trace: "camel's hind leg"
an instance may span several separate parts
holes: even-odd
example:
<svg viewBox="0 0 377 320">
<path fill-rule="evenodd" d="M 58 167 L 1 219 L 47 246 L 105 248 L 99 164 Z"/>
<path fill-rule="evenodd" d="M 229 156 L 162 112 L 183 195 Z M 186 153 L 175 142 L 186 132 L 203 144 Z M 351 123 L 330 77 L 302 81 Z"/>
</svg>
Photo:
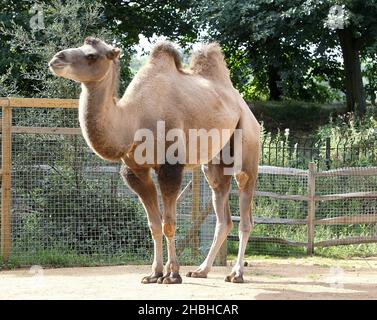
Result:
<svg viewBox="0 0 377 320">
<path fill-rule="evenodd" d="M 240 222 L 239 225 L 239 248 L 236 262 L 230 274 L 224 280 L 228 282 L 240 283 L 244 282 L 243 278 L 244 266 L 244 256 L 252 226 L 252 203 L 255 187 L 258 168 L 258 162 L 250 164 L 249 169 L 242 171 L 235 176 L 238 185 L 239 191 Z"/>
<path fill-rule="evenodd" d="M 206 258 L 200 266 L 194 271 L 186 273 L 188 277 L 205 278 L 213 265 L 214 260 L 222 244 L 226 238 L 232 227 L 232 223 L 231 218 L 228 199 L 229 195 L 230 184 L 232 176 L 228 175 L 224 175 L 224 167 L 220 164 L 211 164 L 203 165 L 203 171 L 212 190 L 212 200 L 217 219 L 215 233 L 212 245 Z"/>
</svg>

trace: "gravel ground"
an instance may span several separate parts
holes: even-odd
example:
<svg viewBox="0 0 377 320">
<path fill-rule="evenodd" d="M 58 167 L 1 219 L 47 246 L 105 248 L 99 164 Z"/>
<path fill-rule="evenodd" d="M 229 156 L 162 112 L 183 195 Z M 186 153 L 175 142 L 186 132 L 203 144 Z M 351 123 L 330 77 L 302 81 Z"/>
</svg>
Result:
<svg viewBox="0 0 377 320">
<path fill-rule="evenodd" d="M 196 279 L 183 277 L 183 285 L 164 285 L 154 284 L 144 285 L 140 283 L 142 277 L 150 272 L 150 266 L 140 265 L 46 269 L 36 266 L 27 269 L 7 270 L 0 271 L 0 299 L 377 299 L 377 258 L 373 258 L 357 260 L 306 259 L 268 259 L 251 261 L 245 269 L 245 284 L 225 283 L 224 276 L 230 271 L 231 267 L 214 267 L 207 279 Z M 195 267 L 185 266 L 180 268 L 182 276 Z"/>
</svg>

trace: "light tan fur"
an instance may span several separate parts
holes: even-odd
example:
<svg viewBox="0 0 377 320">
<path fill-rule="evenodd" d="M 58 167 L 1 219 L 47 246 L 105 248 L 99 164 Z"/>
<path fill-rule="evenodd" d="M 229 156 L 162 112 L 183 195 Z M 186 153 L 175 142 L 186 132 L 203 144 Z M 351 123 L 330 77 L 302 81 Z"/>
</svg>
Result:
<svg viewBox="0 0 377 320">
<path fill-rule="evenodd" d="M 193 55 L 189 68 L 183 69 L 179 53 L 170 42 L 162 42 L 156 45 L 150 54 L 149 61 L 139 70 L 121 98 L 117 98 L 117 91 L 119 72 L 119 56 L 120 50 L 96 38 L 87 38 L 82 47 L 64 50 L 56 54 L 49 64 L 52 71 L 57 75 L 80 82 L 82 87 L 79 106 L 79 120 L 85 140 L 98 156 L 109 161 L 123 161 L 126 166 L 123 177 L 140 198 L 147 212 L 148 219 L 155 245 L 155 256 L 152 275 L 143 279 L 144 284 L 158 281 L 166 283 L 180 283 L 174 245 L 176 199 L 171 199 L 179 190 L 179 176 L 173 193 L 170 189 L 163 175 L 159 181 L 168 190 L 164 196 L 165 212 L 161 215 L 155 198 L 155 188 L 150 178 L 150 168 L 162 173 L 161 165 L 156 163 L 140 165 L 135 161 L 133 152 L 139 142 L 134 140 L 135 132 L 139 129 L 147 128 L 157 135 L 157 121 L 165 121 L 167 131 L 171 129 L 180 129 L 189 137 L 188 129 L 227 129 L 231 132 L 238 128 L 243 130 L 243 155 L 242 174 L 236 177 L 242 187 L 239 191 L 245 192 L 246 196 L 241 213 L 242 232 L 249 233 L 251 229 L 250 222 L 251 209 L 250 204 L 256 180 L 259 149 L 259 125 L 239 93 L 232 85 L 223 55 L 218 44 L 214 43 L 203 46 L 201 50 Z M 228 179 L 221 178 L 223 185 L 218 193 L 214 188 L 214 205 L 219 224 L 229 220 L 230 211 L 226 206 Z M 186 167 L 193 167 L 203 164 L 209 167 L 206 174 L 208 179 L 213 172 L 220 172 L 212 162 L 211 155 L 218 155 L 228 141 L 222 141 L 219 146 L 210 147 L 206 158 L 201 158 L 199 162 L 187 163 Z M 207 274 L 219 247 L 230 229 L 218 227 L 220 240 L 214 241 L 214 247 L 207 258 L 207 263 L 196 273 L 202 276 Z M 166 275 L 161 278 L 162 264 L 161 234 L 167 238 L 169 258 Z M 233 270 L 230 276 L 232 282 L 241 282 L 243 268 L 240 266 Z M 241 249 L 238 263 L 242 263 L 245 248 Z M 245 234 L 242 239 L 243 243 L 249 237 Z"/>
</svg>

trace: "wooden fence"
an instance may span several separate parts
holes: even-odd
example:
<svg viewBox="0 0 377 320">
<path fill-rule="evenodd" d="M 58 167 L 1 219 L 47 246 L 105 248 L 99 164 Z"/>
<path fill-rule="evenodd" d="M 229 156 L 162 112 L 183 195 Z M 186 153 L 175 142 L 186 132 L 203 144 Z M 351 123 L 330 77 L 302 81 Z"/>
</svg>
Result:
<svg viewBox="0 0 377 320">
<path fill-rule="evenodd" d="M 307 195 L 290 195 L 261 191 L 256 192 L 256 197 L 268 197 L 274 199 L 307 201 L 307 219 L 290 219 L 254 217 L 254 224 L 297 225 L 307 225 L 307 242 L 298 242 L 280 238 L 251 236 L 250 241 L 259 242 L 267 241 L 287 245 L 306 247 L 309 255 L 313 254 L 314 247 L 320 247 L 377 242 L 377 235 L 366 237 L 352 237 L 340 239 L 331 239 L 314 243 L 315 225 L 322 225 L 377 224 L 377 214 L 370 215 L 362 214 L 350 216 L 343 216 L 334 218 L 316 219 L 315 213 L 316 201 L 329 201 L 354 198 L 365 199 L 377 198 L 377 192 L 359 192 L 323 195 L 316 195 L 316 177 L 353 176 L 364 176 L 377 175 L 377 167 L 365 168 L 349 168 L 318 172 L 315 164 L 310 162 L 308 170 L 267 166 L 260 166 L 259 173 L 264 174 L 295 176 L 305 176 L 307 180 Z M 12 98 L 0 98 L 0 105 L 2 109 L 1 133 L 2 147 L 1 180 L 1 249 L 3 262 L 8 261 L 11 243 L 10 223 L 11 207 L 11 164 L 12 134 L 26 133 L 33 134 L 48 134 L 81 135 L 80 128 L 26 127 L 12 126 L 12 108 L 78 108 L 78 100 L 68 99 L 34 99 Z M 191 240 L 197 249 L 199 240 L 198 234 L 200 226 L 212 211 L 212 206 L 210 202 L 201 207 L 200 200 L 200 171 L 196 169 L 193 173 L 192 179 L 179 196 L 178 201 L 182 200 L 187 192 L 191 191 L 193 196 L 192 211 L 192 225 L 184 239 L 177 244 L 177 252 L 182 251 L 187 240 Z M 218 262 L 222 264 L 226 263 L 226 242 L 220 251 Z M 239 240 L 234 236 L 229 236 L 227 240 Z M 232 221 L 239 222 L 239 217 L 233 216 Z M 201 212 L 200 207 L 204 208 Z"/>
<path fill-rule="evenodd" d="M 377 167 L 371 167 L 367 168 L 363 167 L 343 168 L 325 171 L 317 171 L 315 163 L 310 163 L 308 170 L 304 170 L 291 168 L 264 166 L 259 166 L 259 174 L 267 174 L 293 176 L 305 176 L 307 179 L 307 191 L 306 195 L 294 195 L 280 194 L 269 192 L 256 191 L 255 197 L 268 197 L 273 199 L 288 200 L 298 200 L 307 202 L 307 219 L 301 219 L 267 218 L 257 217 L 253 220 L 255 224 L 303 225 L 307 225 L 307 242 L 297 242 L 279 238 L 259 237 L 250 237 L 249 241 L 260 242 L 268 241 L 276 243 L 302 247 L 307 247 L 307 255 L 312 255 L 314 251 L 314 247 L 324 247 L 342 245 L 372 243 L 377 241 L 377 235 L 361 237 L 350 237 L 339 239 L 331 239 L 314 243 L 315 225 L 325 225 L 329 226 L 336 225 L 373 224 L 377 224 L 377 214 L 368 214 L 346 215 L 337 217 L 317 219 L 315 214 L 316 212 L 316 202 L 330 201 L 348 199 L 377 199 L 377 192 L 355 192 L 336 194 L 316 195 L 316 178 L 321 177 L 337 177 L 344 176 L 348 177 L 361 176 L 377 176 Z M 232 217 L 233 221 L 238 221 L 239 217 Z M 227 239 L 236 240 L 236 237 L 232 236 Z"/>
</svg>

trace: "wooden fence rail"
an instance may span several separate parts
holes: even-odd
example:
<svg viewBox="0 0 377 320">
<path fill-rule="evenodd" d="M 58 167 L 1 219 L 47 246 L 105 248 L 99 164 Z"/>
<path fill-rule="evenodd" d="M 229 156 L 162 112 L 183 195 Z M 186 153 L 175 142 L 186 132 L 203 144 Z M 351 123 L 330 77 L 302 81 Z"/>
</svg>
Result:
<svg viewBox="0 0 377 320">
<path fill-rule="evenodd" d="M 307 219 L 290 219 L 259 217 L 254 217 L 254 223 L 258 224 L 297 225 L 307 225 L 307 242 L 297 242 L 274 237 L 251 237 L 249 241 L 278 243 L 288 245 L 306 247 L 309 255 L 313 254 L 315 247 L 323 247 L 328 246 L 377 242 L 377 236 L 347 238 L 343 239 L 332 239 L 314 243 L 315 225 L 377 224 L 377 214 L 368 215 L 364 214 L 342 216 L 333 218 L 315 219 L 316 201 L 331 201 L 343 199 L 377 199 L 377 192 L 359 192 L 323 195 L 316 195 L 316 178 L 321 177 L 352 176 L 370 176 L 377 175 L 377 167 L 361 168 L 345 168 L 318 172 L 314 163 L 310 163 L 308 170 L 267 166 L 259 166 L 259 174 L 307 177 L 307 194 L 301 195 L 292 195 L 261 191 L 256 191 L 255 197 L 268 197 L 273 199 L 303 201 L 308 202 Z M 11 206 L 11 166 L 12 134 L 48 134 L 81 135 L 80 128 L 64 128 L 28 127 L 12 126 L 12 108 L 78 108 L 78 100 L 72 99 L 35 99 L 13 98 L 0 98 L 0 107 L 2 107 L 2 119 L 0 128 L 2 145 L 1 182 L 1 248 L 2 260 L 6 263 L 9 257 L 11 242 L 10 222 Z M 198 248 L 198 231 L 201 225 L 212 210 L 212 206 L 210 202 L 202 206 L 201 202 L 200 173 L 196 170 L 191 181 L 183 190 L 179 196 L 180 201 L 191 191 L 193 196 L 192 217 L 192 225 L 185 237 L 177 246 L 177 252 L 182 251 L 185 241 L 195 239 L 195 247 Z M 220 264 L 226 263 L 226 246 L 223 246 L 220 252 L 219 259 Z M 229 236 L 227 240 L 236 240 L 237 236 Z M 238 222 L 240 217 L 232 217 L 233 221 Z M 200 207 L 204 208 L 201 212 Z"/>
<path fill-rule="evenodd" d="M 250 237 L 250 241 L 266 241 L 294 246 L 299 246 L 306 247 L 308 255 L 312 255 L 315 247 L 324 247 L 342 245 L 372 243 L 377 241 L 377 235 L 372 236 L 352 237 L 314 242 L 315 228 L 316 225 L 342 225 L 365 224 L 377 224 L 377 213 L 371 214 L 359 214 L 347 215 L 331 218 L 315 219 L 316 205 L 316 201 L 330 201 L 346 199 L 377 199 L 377 192 L 372 191 L 364 192 L 353 192 L 338 194 L 316 195 L 316 178 L 321 177 L 334 177 L 377 176 L 377 167 L 364 168 L 364 167 L 343 168 L 332 170 L 318 172 L 315 164 L 310 162 L 308 170 L 303 170 L 290 168 L 286 168 L 266 166 L 259 168 L 259 174 L 284 175 L 307 177 L 307 195 L 277 194 L 278 193 L 256 191 L 255 195 L 261 197 L 266 197 L 283 200 L 289 200 L 308 201 L 308 206 L 307 219 L 294 219 L 264 218 L 258 217 L 254 218 L 254 224 L 261 224 L 300 225 L 307 225 L 307 242 L 301 242 L 289 241 L 285 239 L 268 237 Z M 232 217 L 232 221 L 239 221 L 239 217 Z M 237 237 L 233 236 L 229 238 L 236 241 Z"/>
</svg>

